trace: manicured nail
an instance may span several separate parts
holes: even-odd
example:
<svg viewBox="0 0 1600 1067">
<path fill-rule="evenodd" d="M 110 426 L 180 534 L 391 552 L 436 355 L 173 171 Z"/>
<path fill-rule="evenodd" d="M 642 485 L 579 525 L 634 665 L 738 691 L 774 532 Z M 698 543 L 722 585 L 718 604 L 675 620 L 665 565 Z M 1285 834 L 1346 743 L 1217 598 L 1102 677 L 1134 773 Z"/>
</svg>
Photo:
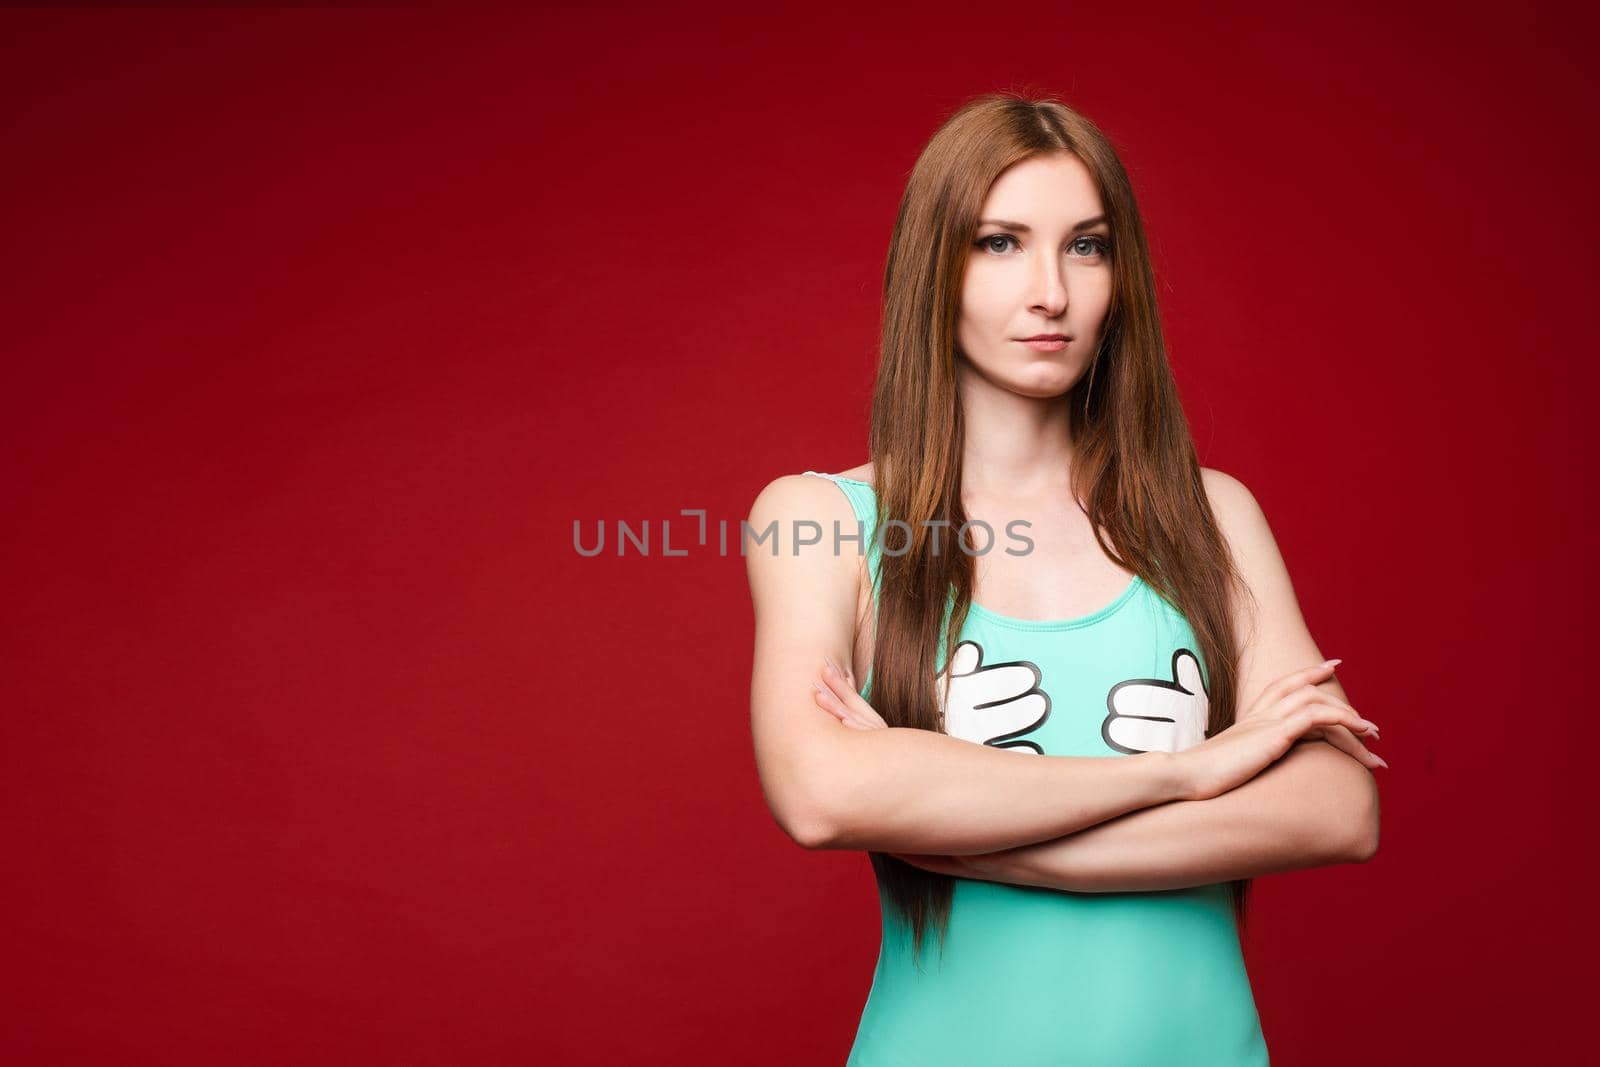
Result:
<svg viewBox="0 0 1600 1067">
<path fill-rule="evenodd" d="M 1343 659 L 1330 659 L 1324 661 L 1323 666 L 1328 667 L 1335 666 L 1341 663 Z"/>
</svg>

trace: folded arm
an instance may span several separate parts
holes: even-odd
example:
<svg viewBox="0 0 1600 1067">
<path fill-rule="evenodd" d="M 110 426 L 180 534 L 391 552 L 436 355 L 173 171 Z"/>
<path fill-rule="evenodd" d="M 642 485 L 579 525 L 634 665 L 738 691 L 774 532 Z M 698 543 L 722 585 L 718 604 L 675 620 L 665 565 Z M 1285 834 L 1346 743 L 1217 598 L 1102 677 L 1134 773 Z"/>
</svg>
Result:
<svg viewBox="0 0 1600 1067">
<path fill-rule="evenodd" d="M 1180 794 L 1182 783 L 1170 753 L 1147 753 L 1123 757 L 1055 757 L 1013 753 L 924 730 L 896 728 L 857 732 L 839 729 L 819 717 L 833 742 L 814 751 L 826 753 L 810 777 L 816 823 L 808 848 L 884 851 L 927 849 L 951 854 L 976 853 L 1046 841 L 1152 805 L 1164 804 Z"/>
<path fill-rule="evenodd" d="M 1356 760 L 1321 740 L 1296 744 L 1286 756 L 1249 781 L 1224 794 L 1205 800 L 1181 800 L 1133 812 L 1061 838 L 989 854 L 964 856 L 903 855 L 907 861 L 930 870 L 975 879 L 1090 893 L 1171 890 L 1334 864 L 1367 861 L 1378 849 L 1378 793 L 1372 774 Z"/>
</svg>

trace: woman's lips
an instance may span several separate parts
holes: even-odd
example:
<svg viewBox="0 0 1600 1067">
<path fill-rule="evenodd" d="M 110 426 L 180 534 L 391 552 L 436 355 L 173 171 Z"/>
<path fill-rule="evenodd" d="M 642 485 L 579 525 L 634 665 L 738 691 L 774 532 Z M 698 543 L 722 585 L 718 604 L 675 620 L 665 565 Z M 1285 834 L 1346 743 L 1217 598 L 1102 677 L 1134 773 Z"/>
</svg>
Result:
<svg viewBox="0 0 1600 1067">
<path fill-rule="evenodd" d="M 1026 339 L 1021 342 L 1038 351 L 1058 351 L 1064 348 L 1069 344 L 1069 340 L 1065 338 L 1055 339 Z"/>
</svg>

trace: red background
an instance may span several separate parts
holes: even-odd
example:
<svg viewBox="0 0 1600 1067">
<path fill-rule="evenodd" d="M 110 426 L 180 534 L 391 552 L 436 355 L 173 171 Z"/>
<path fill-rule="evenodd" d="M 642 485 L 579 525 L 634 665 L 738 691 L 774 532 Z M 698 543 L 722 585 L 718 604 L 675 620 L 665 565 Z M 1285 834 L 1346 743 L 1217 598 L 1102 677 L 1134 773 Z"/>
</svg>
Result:
<svg viewBox="0 0 1600 1067">
<path fill-rule="evenodd" d="M 763 808 L 748 733 L 751 612 L 742 561 L 673 528 L 681 559 L 660 557 L 660 522 L 692 507 L 735 525 L 771 477 L 862 463 L 884 251 L 907 170 L 940 120 L 972 94 L 1003 87 L 1059 94 L 1101 123 L 1125 154 L 1151 232 L 1174 365 L 1203 460 L 1250 485 L 1271 519 L 1314 634 L 1361 711 L 1384 725 L 1383 846 L 1374 862 L 1260 880 L 1247 951 L 1269 1045 L 1281 1064 L 1571 1062 L 1592 992 L 1589 622 L 1592 466 L 1596 117 L 1592 26 L 1540 5 L 1351 13 L 915 6 L 880 13 L 871 6 L 587 11 L 9 11 L 0 16 L 4 197 L 3 579 L 4 1057 L 14 1063 L 842 1063 L 872 974 L 879 913 L 864 855 L 799 850 Z M 577 556 L 572 521 L 652 523 L 652 557 Z"/>
</svg>

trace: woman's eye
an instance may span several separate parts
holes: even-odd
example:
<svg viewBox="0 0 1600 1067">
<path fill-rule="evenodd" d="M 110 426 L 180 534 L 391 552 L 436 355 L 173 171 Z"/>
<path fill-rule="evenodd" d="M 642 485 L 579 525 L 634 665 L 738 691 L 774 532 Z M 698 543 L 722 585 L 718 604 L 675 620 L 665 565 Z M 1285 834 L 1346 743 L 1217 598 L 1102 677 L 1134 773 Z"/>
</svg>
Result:
<svg viewBox="0 0 1600 1067">
<path fill-rule="evenodd" d="M 1092 256 L 1109 252 L 1109 242 L 1103 237 L 1088 235 L 1079 238 L 1073 242 L 1071 247 L 1079 251 L 1081 255 Z"/>
<path fill-rule="evenodd" d="M 995 234 L 979 239 L 978 245 L 988 251 L 995 252 L 999 252 L 1005 250 L 1002 248 L 997 248 L 990 242 L 1001 241 L 1001 242 L 1010 241 L 1014 242 L 1015 238 L 1008 234 Z"/>
</svg>

